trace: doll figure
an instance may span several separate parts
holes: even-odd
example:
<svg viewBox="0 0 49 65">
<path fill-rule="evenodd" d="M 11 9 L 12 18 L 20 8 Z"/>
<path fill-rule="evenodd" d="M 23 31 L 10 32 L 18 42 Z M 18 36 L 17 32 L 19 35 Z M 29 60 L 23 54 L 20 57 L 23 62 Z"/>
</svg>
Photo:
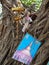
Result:
<svg viewBox="0 0 49 65">
<path fill-rule="evenodd" d="M 30 26 L 30 22 L 31 24 L 32 20 L 30 16 L 29 18 L 30 12 L 26 11 L 25 15 L 26 13 L 26 15 L 23 28 L 22 27 L 22 32 L 25 32 L 27 28 L 28 29 Z"/>
</svg>

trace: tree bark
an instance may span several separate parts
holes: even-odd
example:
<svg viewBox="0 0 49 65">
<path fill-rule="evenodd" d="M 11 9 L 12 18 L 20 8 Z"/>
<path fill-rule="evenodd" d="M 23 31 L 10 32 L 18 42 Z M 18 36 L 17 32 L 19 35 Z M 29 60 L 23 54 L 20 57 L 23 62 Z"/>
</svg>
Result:
<svg viewBox="0 0 49 65">
<path fill-rule="evenodd" d="M 1 2 L 3 6 L 3 13 L 4 15 L 2 20 L 2 24 L 0 24 L 0 65 L 26 65 L 12 59 L 13 54 L 15 51 L 20 42 L 24 35 L 24 33 L 22 33 L 21 29 L 22 31 L 22 27 L 19 22 L 15 23 L 15 20 L 14 22 L 12 15 L 13 17 L 13 11 L 12 13 L 10 9 L 13 5 L 13 4 L 14 2 L 17 7 L 17 4 L 15 2 L 17 1 L 15 0 L 14 1 L 13 3 L 13 0 L 9 0 L 9 2 L 6 0 L 1 0 Z M 40 41 L 42 42 L 42 44 L 38 52 L 37 53 L 36 57 L 35 58 L 32 62 L 31 65 L 43 65 L 44 62 L 48 62 L 46 61 L 49 57 L 49 0 L 43 0 L 42 4 L 39 10 L 39 11 L 36 12 L 37 16 L 36 20 L 31 24 L 33 25 L 29 28 L 28 32 L 31 34 Z M 44 65 L 46 65 L 45 63 Z"/>
</svg>

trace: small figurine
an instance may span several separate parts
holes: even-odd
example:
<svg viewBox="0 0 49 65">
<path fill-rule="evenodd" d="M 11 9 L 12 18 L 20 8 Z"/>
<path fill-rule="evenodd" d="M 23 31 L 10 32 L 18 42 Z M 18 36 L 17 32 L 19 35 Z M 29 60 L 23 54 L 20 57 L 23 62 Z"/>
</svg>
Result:
<svg viewBox="0 0 49 65">
<path fill-rule="evenodd" d="M 26 15 L 23 28 L 22 31 L 22 32 L 26 32 L 24 31 L 30 27 L 30 23 L 32 23 L 32 20 L 30 16 L 29 18 L 30 13 L 27 11 L 26 10 Z"/>
<path fill-rule="evenodd" d="M 26 12 L 25 10 L 26 14 L 25 12 L 26 15 L 23 28 L 22 31 L 23 32 L 27 31 L 25 30 L 27 29 L 31 26 L 32 22 L 37 18 L 37 16 L 35 12 L 33 13 L 28 12 L 26 8 Z"/>
</svg>

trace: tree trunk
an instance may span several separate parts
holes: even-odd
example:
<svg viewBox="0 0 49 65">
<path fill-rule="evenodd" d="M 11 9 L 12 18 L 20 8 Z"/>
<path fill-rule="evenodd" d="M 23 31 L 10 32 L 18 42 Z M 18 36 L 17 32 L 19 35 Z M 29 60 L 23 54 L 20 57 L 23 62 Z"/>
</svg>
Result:
<svg viewBox="0 0 49 65">
<path fill-rule="evenodd" d="M 2 20 L 2 24 L 0 24 L 0 65 L 25 65 L 21 63 L 12 59 L 13 54 L 15 51 L 20 42 L 24 35 L 24 33 L 22 33 L 21 29 L 22 31 L 22 27 L 19 23 L 19 22 L 14 23 L 16 22 L 13 20 L 13 14 L 10 9 L 13 5 L 13 3 L 17 6 L 16 2 L 15 4 L 16 0 L 12 1 L 14 0 L 8 0 L 10 1 L 5 0 L 1 0 L 1 2 L 3 6 L 3 13 L 4 15 Z M 39 11 L 36 12 L 37 16 L 36 20 L 32 23 L 32 25 L 28 31 L 30 34 L 31 34 L 40 41 L 42 42 L 42 44 L 38 52 L 37 53 L 36 57 L 35 58 L 32 62 L 31 65 L 43 65 L 44 62 L 48 62 L 46 61 L 49 57 L 49 0 L 43 0 L 41 7 L 40 7 Z M 46 65 L 45 63 L 44 65 Z"/>
</svg>

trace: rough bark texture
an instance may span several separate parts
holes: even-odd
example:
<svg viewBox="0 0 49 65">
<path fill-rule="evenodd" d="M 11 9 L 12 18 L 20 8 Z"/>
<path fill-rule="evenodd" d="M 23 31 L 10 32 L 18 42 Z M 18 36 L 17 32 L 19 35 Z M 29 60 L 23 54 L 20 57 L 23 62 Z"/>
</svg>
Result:
<svg viewBox="0 0 49 65">
<path fill-rule="evenodd" d="M 25 65 L 21 63 L 12 59 L 12 56 L 16 49 L 16 48 L 24 35 L 21 31 L 22 27 L 21 26 L 17 21 L 16 25 L 15 23 L 12 16 L 13 16 L 13 12 L 12 14 L 11 10 L 8 9 L 11 8 L 13 5 L 13 3 L 17 5 L 16 6 L 18 5 L 14 2 L 17 0 L 1 0 L 1 2 L 3 5 L 3 12 L 4 16 L 2 20 L 2 24 L 0 24 L 0 65 Z M 32 25 L 28 31 L 28 32 L 34 36 L 36 38 L 42 42 L 42 44 L 38 52 L 37 53 L 36 57 L 35 58 L 32 62 L 31 65 L 46 65 L 46 63 L 44 64 L 42 63 L 47 62 L 47 58 L 49 61 L 49 0 L 43 0 L 42 4 L 39 10 L 40 11 L 35 12 L 37 13 L 37 17 L 35 21 L 32 23 Z"/>
</svg>

